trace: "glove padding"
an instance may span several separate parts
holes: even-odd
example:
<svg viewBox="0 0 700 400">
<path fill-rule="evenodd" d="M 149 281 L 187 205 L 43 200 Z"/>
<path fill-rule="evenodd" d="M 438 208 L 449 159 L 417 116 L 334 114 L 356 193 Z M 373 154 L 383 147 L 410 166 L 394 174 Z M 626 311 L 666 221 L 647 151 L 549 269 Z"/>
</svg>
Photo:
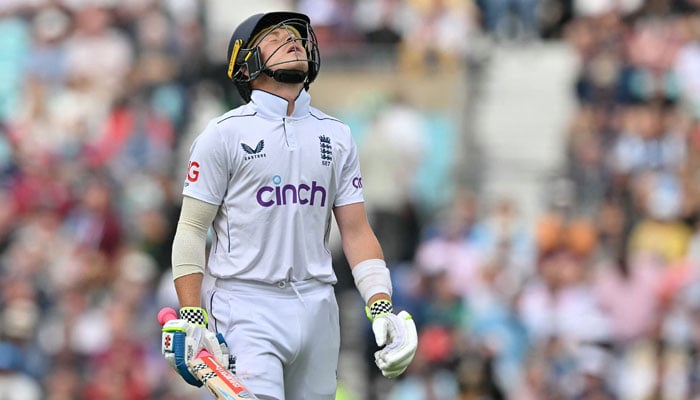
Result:
<svg viewBox="0 0 700 400">
<path fill-rule="evenodd" d="M 164 357 L 171 367 L 188 383 L 194 386 L 201 387 L 202 383 L 191 368 L 191 361 L 196 358 L 200 351 L 205 349 L 221 363 L 223 367 L 229 369 L 229 350 L 222 335 L 211 332 L 203 325 L 191 323 L 183 319 L 174 319 L 165 323 L 162 328 L 162 335 L 161 350 Z"/>
<path fill-rule="evenodd" d="M 411 315 L 405 311 L 401 311 L 398 315 L 391 313 L 382 314 L 374 318 L 372 325 L 372 329 L 374 333 L 377 345 L 380 347 L 385 346 L 375 353 L 375 363 L 382 372 L 383 375 L 388 378 L 394 378 L 400 375 L 406 370 L 413 359 L 417 349 L 417 332 L 416 327 Z"/>
</svg>

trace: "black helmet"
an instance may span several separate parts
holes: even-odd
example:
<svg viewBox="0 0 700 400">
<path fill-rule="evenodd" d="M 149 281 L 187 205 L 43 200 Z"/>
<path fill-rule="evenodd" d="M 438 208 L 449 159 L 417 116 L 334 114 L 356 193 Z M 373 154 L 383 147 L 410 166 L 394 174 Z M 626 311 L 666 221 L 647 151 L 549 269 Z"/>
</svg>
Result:
<svg viewBox="0 0 700 400">
<path fill-rule="evenodd" d="M 294 83 L 304 83 L 304 88 L 308 89 L 309 85 L 317 76 L 320 66 L 320 55 L 318 49 L 316 36 L 311 26 L 309 17 L 301 13 L 289 12 L 271 12 L 253 15 L 242 22 L 233 33 L 228 46 L 228 76 L 234 83 L 239 93 L 245 102 L 249 102 L 251 94 L 250 82 L 258 77 L 260 73 L 264 73 L 281 82 Z M 262 60 L 259 46 L 251 47 L 259 34 L 264 30 L 283 26 L 290 27 L 297 31 L 306 51 L 309 66 L 307 74 L 292 70 L 279 69 L 273 72 L 270 67 L 281 64 L 266 65 L 267 60 Z M 242 66 L 246 67 L 247 75 L 242 72 Z"/>
</svg>

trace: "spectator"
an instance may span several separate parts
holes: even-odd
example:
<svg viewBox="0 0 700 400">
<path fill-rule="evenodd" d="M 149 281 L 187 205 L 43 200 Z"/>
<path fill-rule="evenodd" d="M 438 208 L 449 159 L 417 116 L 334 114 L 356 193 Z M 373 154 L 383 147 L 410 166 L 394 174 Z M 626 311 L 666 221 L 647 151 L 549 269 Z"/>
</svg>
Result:
<svg viewBox="0 0 700 400">
<path fill-rule="evenodd" d="M 433 0 L 423 3 L 423 7 L 416 5 L 412 12 L 417 16 L 415 21 L 403 35 L 399 55 L 399 66 L 405 73 L 418 75 L 422 75 L 435 69 L 443 73 L 454 73 L 458 71 L 458 67 L 466 58 L 472 48 L 472 41 L 478 30 L 475 23 L 475 11 L 470 2 L 464 1 Z"/>
<path fill-rule="evenodd" d="M 660 281 L 663 275 L 662 266 L 650 259 L 634 253 L 631 258 L 621 257 L 613 265 L 599 266 L 599 271 L 595 278 L 595 292 L 603 311 L 610 321 L 611 331 L 611 339 L 621 350 L 637 341 L 653 336 L 661 315 L 662 307 L 660 296 Z"/>
<path fill-rule="evenodd" d="M 416 186 L 416 176 L 424 157 L 427 146 L 427 124 L 426 117 L 402 95 L 398 94 L 392 98 L 379 110 L 360 147 L 361 160 L 363 167 L 363 181 L 368 183 L 363 189 L 368 205 L 368 214 L 378 239 L 382 242 L 386 261 L 390 264 L 411 260 L 418 236 L 417 222 L 419 205 L 416 199 L 416 193 L 420 190 Z"/>
<path fill-rule="evenodd" d="M 360 0 L 356 8 L 355 17 L 355 23 L 363 33 L 369 45 L 381 46 L 385 49 L 393 53 L 400 42 L 406 29 L 406 25 L 410 24 L 408 12 L 409 7 L 404 2 L 397 0 L 383 0 L 379 1 L 367 0 Z"/>
<path fill-rule="evenodd" d="M 640 180 L 636 193 L 639 197 L 643 209 L 641 218 L 634 225 L 630 233 L 629 244 L 629 251 L 635 254 L 641 254 L 655 258 L 663 265 L 668 268 L 672 267 L 687 254 L 691 232 L 687 224 L 680 219 L 682 208 L 682 191 L 676 178 L 668 175 L 650 174 Z"/>
<path fill-rule="evenodd" d="M 31 50 L 30 31 L 30 26 L 23 18 L 13 13 L 15 6 L 19 12 L 21 6 L 10 4 L 9 7 L 0 8 L 0 48 L 0 74 L 3 78 L 4 83 L 0 88 L 0 121 L 9 119 L 20 110 L 18 106 L 21 100 L 21 90 L 23 79 L 23 65 Z"/>
<path fill-rule="evenodd" d="M 475 277 L 483 262 L 482 257 L 469 242 L 473 238 L 475 223 L 477 219 L 476 210 L 477 201 L 469 194 L 458 193 L 454 198 L 449 206 L 438 220 L 434 232 L 428 231 L 426 238 L 420 242 L 416 250 L 415 259 L 415 265 L 425 276 L 433 276 L 444 272 L 452 292 L 461 297 L 466 297 L 476 281 Z"/>
<path fill-rule="evenodd" d="M 70 79 L 84 84 L 87 91 L 97 98 L 109 102 L 117 96 L 123 94 L 128 82 L 127 78 L 133 61 L 133 46 L 124 33 L 111 26 L 112 13 L 105 6 L 90 3 L 76 9 L 75 24 L 75 30 L 66 42 L 67 50 L 67 72 Z"/>
<path fill-rule="evenodd" d="M 483 17 L 483 25 L 485 30 L 498 40 L 507 40 L 514 39 L 520 41 L 526 41 L 535 39 L 539 37 L 539 27 L 538 13 L 540 5 L 538 0 L 482 0 L 477 2 L 481 10 Z"/>
<path fill-rule="evenodd" d="M 38 382 L 27 375 L 21 372 L 21 356 L 18 350 L 14 348 L 11 344 L 0 342 L 0 394 L 4 399 L 13 400 L 37 400 L 42 399 L 42 391 Z"/>
</svg>

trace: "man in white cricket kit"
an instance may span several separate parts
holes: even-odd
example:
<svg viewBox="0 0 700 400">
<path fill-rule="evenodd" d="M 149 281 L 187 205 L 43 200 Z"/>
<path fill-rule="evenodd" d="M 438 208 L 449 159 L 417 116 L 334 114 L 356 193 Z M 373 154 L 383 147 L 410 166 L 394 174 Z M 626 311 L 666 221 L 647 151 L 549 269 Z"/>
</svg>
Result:
<svg viewBox="0 0 700 400">
<path fill-rule="evenodd" d="M 260 399 L 334 399 L 340 340 L 338 310 L 332 284 L 336 284 L 328 243 L 331 220 L 335 217 L 355 283 L 365 303 L 379 349 L 374 361 L 386 377 L 395 378 L 406 370 L 417 348 L 416 327 L 406 311 L 393 314 L 391 281 L 380 246 L 368 222 L 365 211 L 358 154 L 348 126 L 311 106 L 308 88 L 319 72 L 320 60 L 315 35 L 306 15 L 288 11 L 253 15 L 240 24 L 233 33 L 228 49 L 229 75 L 246 104 L 212 120 L 193 143 L 183 193 L 182 208 L 172 251 L 174 281 L 181 309 L 179 319 L 167 323 L 163 330 L 184 332 L 185 345 L 173 354 L 164 354 L 175 370 L 192 385 L 201 385 L 186 363 L 204 347 L 238 374 Z M 203 297 L 201 292 L 204 270 L 216 279 L 213 289 Z M 213 241 L 207 262 L 205 255 L 207 231 L 212 227 Z"/>
</svg>

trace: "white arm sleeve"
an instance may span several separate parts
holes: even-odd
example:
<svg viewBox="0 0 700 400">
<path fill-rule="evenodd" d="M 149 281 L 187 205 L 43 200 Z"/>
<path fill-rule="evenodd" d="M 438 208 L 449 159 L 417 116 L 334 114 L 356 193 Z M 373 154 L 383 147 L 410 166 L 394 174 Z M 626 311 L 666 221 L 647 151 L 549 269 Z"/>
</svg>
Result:
<svg viewBox="0 0 700 400">
<path fill-rule="evenodd" d="M 357 288 L 365 303 L 369 305 L 370 298 L 377 294 L 382 293 L 392 296 L 392 284 L 389 270 L 386 266 L 385 261 L 380 259 L 370 259 L 361 262 L 352 268 L 352 273 Z"/>
<path fill-rule="evenodd" d="M 197 273 L 204 273 L 206 258 L 206 240 L 207 232 L 218 210 L 218 206 L 185 195 L 183 199 L 180 217 L 173 242 L 172 253 L 172 266 L 173 280 L 185 275 Z"/>
</svg>

